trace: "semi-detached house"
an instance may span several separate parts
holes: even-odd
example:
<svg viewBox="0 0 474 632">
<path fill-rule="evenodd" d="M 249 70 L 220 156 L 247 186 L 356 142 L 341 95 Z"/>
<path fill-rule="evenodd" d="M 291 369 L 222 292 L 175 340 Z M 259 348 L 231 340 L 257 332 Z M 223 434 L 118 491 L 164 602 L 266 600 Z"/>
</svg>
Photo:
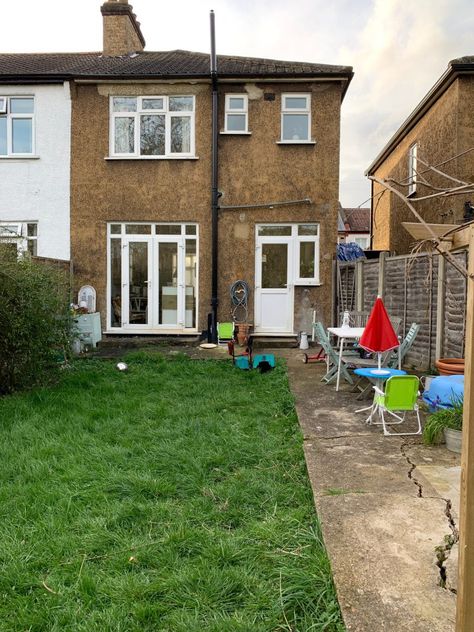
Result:
<svg viewBox="0 0 474 632">
<path fill-rule="evenodd" d="M 218 221 L 217 258 L 212 259 L 212 85 L 208 54 L 183 51 L 147 52 L 139 23 L 126 0 L 103 3 L 104 50 L 96 54 L 0 55 L 0 96 L 27 94 L 34 103 L 35 149 L 0 167 L 13 170 L 27 162 L 32 171 L 44 157 L 38 146 L 45 124 L 39 93 L 53 85 L 71 100 L 71 134 L 60 128 L 50 141 L 70 145 L 70 242 L 76 287 L 87 283 L 95 287 L 104 332 L 112 334 L 185 333 L 206 331 L 213 295 L 217 288 L 217 318 L 230 320 L 230 285 L 244 279 L 250 287 L 248 318 L 257 332 L 283 335 L 298 330 L 302 308 L 309 300 L 323 318 L 330 319 L 332 259 L 337 241 L 340 106 L 353 72 L 350 67 L 218 55 L 217 62 L 217 153 Z M 0 203 L 2 221 L 31 218 L 37 221 L 38 251 L 51 256 L 57 256 L 46 248 L 50 239 L 46 213 L 54 209 L 31 194 L 27 202 L 38 210 L 9 209 L 5 200 Z M 61 168 L 69 167 L 69 149 L 64 152 Z M 214 263 L 216 287 L 212 287 Z M 0 113 L 0 154 L 2 144 Z M 58 220 L 65 209 L 57 210 Z M 67 241 L 65 231 L 59 239 Z"/>
</svg>

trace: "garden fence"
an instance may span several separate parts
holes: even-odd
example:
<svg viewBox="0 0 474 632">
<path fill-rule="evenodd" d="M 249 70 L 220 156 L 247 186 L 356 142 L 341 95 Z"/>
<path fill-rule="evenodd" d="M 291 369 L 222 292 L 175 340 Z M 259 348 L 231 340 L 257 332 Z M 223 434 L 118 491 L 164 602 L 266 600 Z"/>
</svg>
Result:
<svg viewBox="0 0 474 632">
<path fill-rule="evenodd" d="M 382 295 L 389 315 L 401 319 L 400 335 L 405 335 L 413 322 L 420 324 L 420 330 L 413 346 L 405 359 L 405 364 L 420 370 L 427 370 L 434 366 L 435 360 L 440 357 L 464 357 L 466 301 L 466 279 L 453 265 L 439 254 L 428 253 L 389 257 L 384 252 L 378 260 L 361 259 L 355 262 L 335 262 L 335 280 L 334 321 L 337 322 L 342 311 L 370 311 L 377 295 Z M 453 255 L 460 265 L 467 267 L 467 250 L 462 250 Z"/>
</svg>

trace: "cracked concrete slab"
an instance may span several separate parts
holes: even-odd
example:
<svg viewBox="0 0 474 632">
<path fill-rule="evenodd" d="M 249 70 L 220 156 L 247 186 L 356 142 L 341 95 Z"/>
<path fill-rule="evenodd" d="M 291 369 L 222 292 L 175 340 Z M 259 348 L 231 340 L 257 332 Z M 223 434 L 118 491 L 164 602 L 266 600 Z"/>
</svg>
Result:
<svg viewBox="0 0 474 632">
<path fill-rule="evenodd" d="M 417 469 L 436 491 L 441 497 L 451 500 L 451 512 L 457 524 L 459 520 L 460 500 L 461 469 L 460 465 L 451 467 L 436 465 L 418 465 Z"/>
<path fill-rule="evenodd" d="M 304 451 L 317 509 L 333 571 L 336 588 L 347 630 L 362 632 L 450 632 L 455 626 L 455 595 L 451 590 L 455 572 L 455 548 L 446 551 L 447 560 L 438 561 L 439 548 L 453 535 L 456 510 L 447 510 L 446 494 L 454 495 L 455 468 L 459 462 L 443 447 L 424 447 L 419 437 L 383 437 L 380 427 L 364 425 L 365 416 L 354 413 L 365 404 L 359 402 L 346 383 L 337 394 L 334 385 L 326 385 L 319 380 L 324 373 L 324 364 L 303 365 L 297 351 L 280 351 L 287 360 L 291 387 L 296 399 L 296 407 L 304 438 Z M 446 574 L 446 589 L 441 586 L 441 578 Z"/>
<path fill-rule="evenodd" d="M 305 441 L 304 446 L 308 469 L 317 495 L 337 494 L 338 490 L 342 493 L 380 493 L 380 478 L 383 478 L 384 493 L 403 493 L 409 496 L 418 496 L 418 489 L 407 476 L 401 477 L 399 472 L 407 470 L 407 461 L 400 450 L 403 440 L 398 438 L 388 440 L 378 432 L 364 436 L 352 436 L 348 435 L 331 440 L 327 439 Z M 363 452 L 363 458 L 359 457 Z"/>
<path fill-rule="evenodd" d="M 435 517 L 442 515 L 442 500 L 426 499 L 401 495 L 368 494 L 318 497 L 316 503 L 325 541 L 330 558 L 343 616 L 348 630 L 360 632 L 387 630 L 395 632 L 446 632 L 454 627 L 454 596 L 437 585 L 439 577 L 436 565 L 435 547 L 445 534 L 444 521 Z"/>
</svg>

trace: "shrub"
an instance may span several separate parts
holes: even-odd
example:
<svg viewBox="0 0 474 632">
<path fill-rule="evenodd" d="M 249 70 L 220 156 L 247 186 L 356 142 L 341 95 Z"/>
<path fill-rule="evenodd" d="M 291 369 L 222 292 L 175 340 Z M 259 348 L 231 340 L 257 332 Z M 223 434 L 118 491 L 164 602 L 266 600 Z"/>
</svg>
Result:
<svg viewBox="0 0 474 632">
<path fill-rule="evenodd" d="M 69 296 L 68 279 L 66 274 L 48 265 L 35 262 L 28 257 L 20 259 L 12 258 L 7 251 L 0 251 L 0 393 L 6 393 L 43 382 L 51 375 L 51 370 L 59 367 L 58 358 L 64 358 L 70 348 L 71 326 L 71 318 L 69 312 Z"/>
<path fill-rule="evenodd" d="M 448 428 L 458 430 L 462 430 L 463 414 L 463 400 L 454 400 L 452 408 L 440 409 L 430 415 L 424 426 L 423 433 L 423 440 L 425 444 L 434 444 L 439 443 L 442 439 L 443 429 Z"/>
</svg>

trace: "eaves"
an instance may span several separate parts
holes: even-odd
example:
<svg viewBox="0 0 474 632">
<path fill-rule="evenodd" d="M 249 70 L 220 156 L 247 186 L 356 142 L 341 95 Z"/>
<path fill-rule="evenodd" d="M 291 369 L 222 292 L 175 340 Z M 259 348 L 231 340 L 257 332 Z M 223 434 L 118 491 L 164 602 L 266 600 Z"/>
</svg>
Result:
<svg viewBox="0 0 474 632">
<path fill-rule="evenodd" d="M 140 75 L 97 75 L 89 74 L 85 75 L 68 73 L 59 75 L 42 74 L 26 75 L 0 75 L 0 84 L 11 85 L 58 84 L 68 81 L 75 81 L 79 83 L 115 83 L 119 82 L 136 83 L 154 83 L 164 81 L 178 83 L 211 83 L 210 75 L 182 75 L 152 75 L 148 74 Z M 345 73 L 332 73 L 325 75 L 294 74 L 290 75 L 286 74 L 258 75 L 247 74 L 231 75 L 219 75 L 219 83 L 240 83 L 245 82 L 268 83 L 297 83 L 342 82 L 344 86 L 342 95 L 343 99 L 354 72 Z"/>
</svg>

